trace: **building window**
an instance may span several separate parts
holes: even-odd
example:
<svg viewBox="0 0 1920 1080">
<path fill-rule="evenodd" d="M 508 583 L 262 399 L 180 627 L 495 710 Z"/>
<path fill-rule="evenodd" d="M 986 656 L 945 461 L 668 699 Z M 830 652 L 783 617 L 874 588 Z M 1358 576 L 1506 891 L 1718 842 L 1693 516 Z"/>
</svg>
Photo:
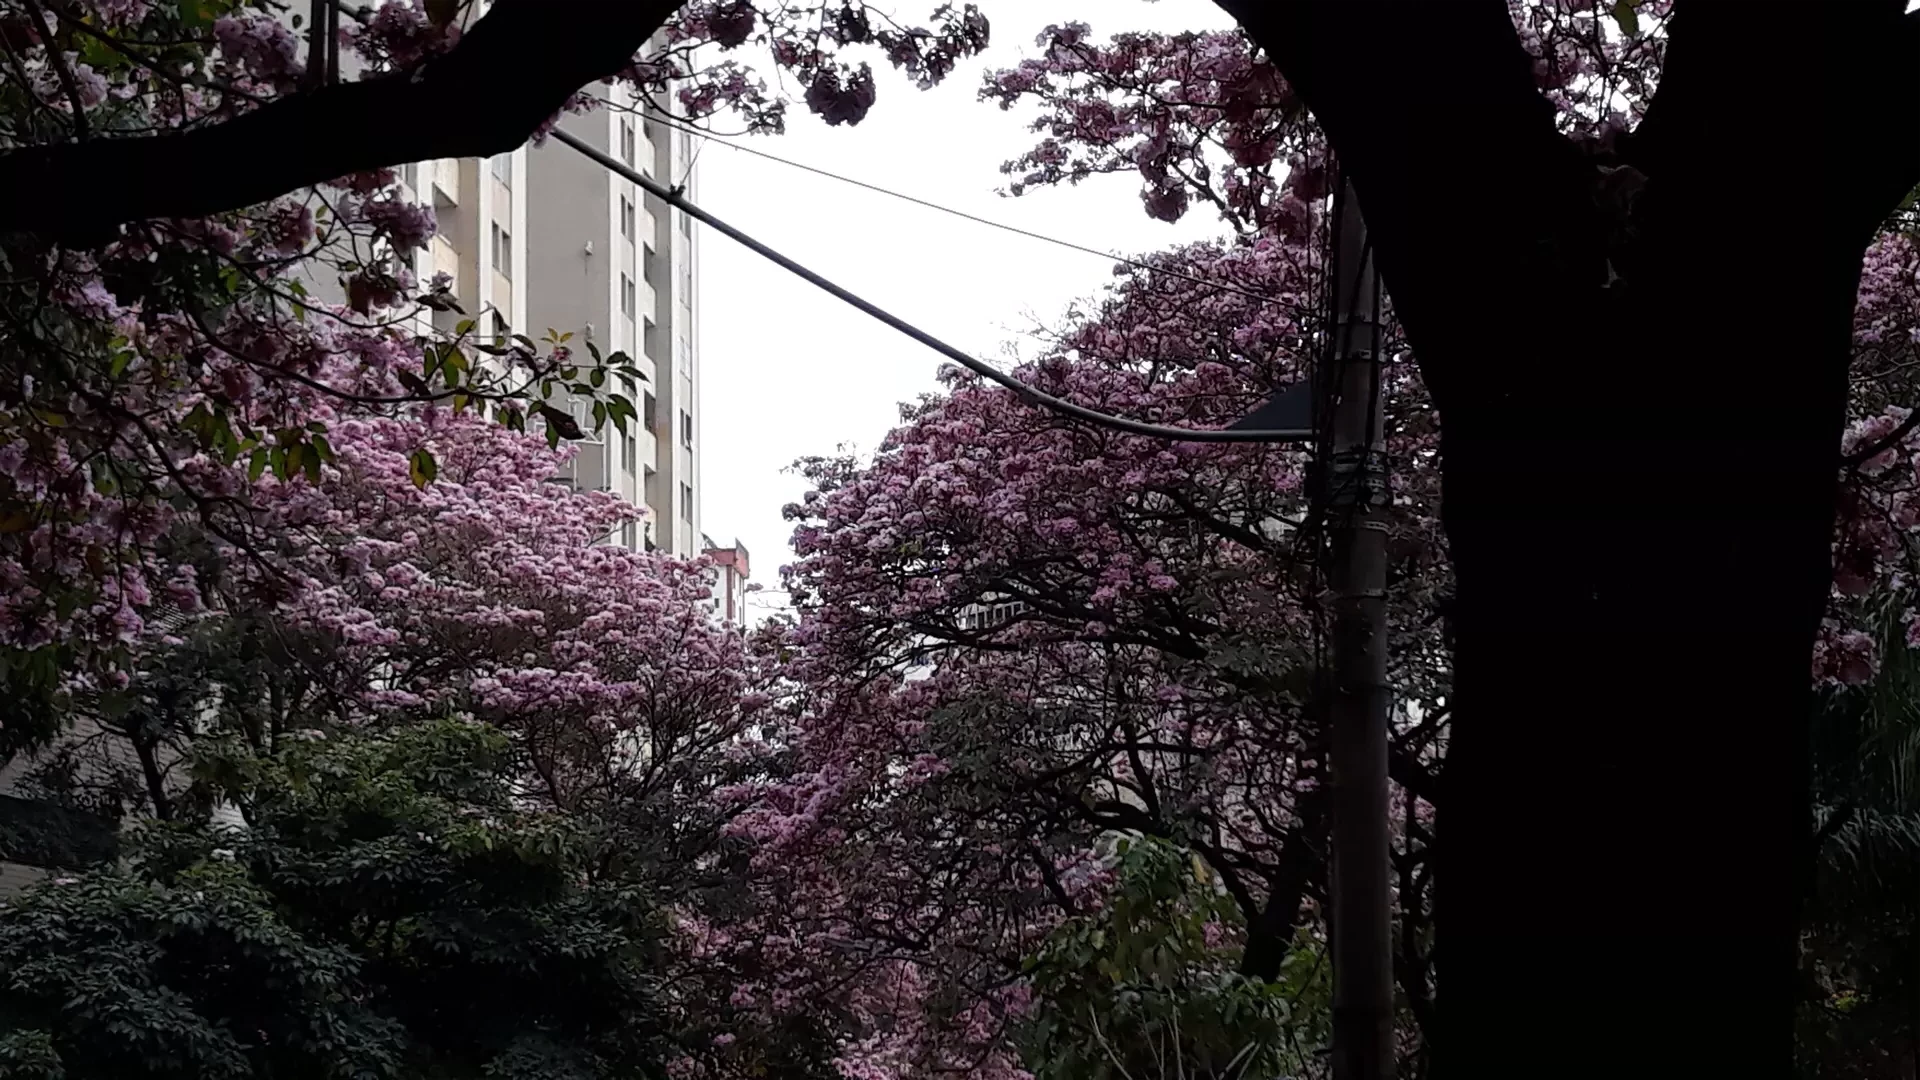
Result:
<svg viewBox="0 0 1920 1080">
<path fill-rule="evenodd" d="M 680 230 L 683 236 L 691 238 L 691 230 L 692 218 L 683 212 L 676 212 L 679 220 Z"/>
<path fill-rule="evenodd" d="M 681 498 L 681 517 L 690 523 L 693 519 L 694 513 L 693 507 L 694 497 L 693 487 L 683 482 L 680 486 Z"/>
<path fill-rule="evenodd" d="M 642 252 L 642 265 L 643 277 L 648 283 L 656 288 L 660 287 L 657 264 L 659 260 L 658 254 L 649 248 Z"/>
<path fill-rule="evenodd" d="M 632 550 L 637 544 L 637 531 L 635 522 L 629 521 L 623 525 L 622 532 L 623 546 Z"/>
<path fill-rule="evenodd" d="M 511 187 L 512 183 L 512 154 L 508 153 L 494 156 L 492 160 L 492 171 L 494 178 L 504 185 Z"/>
<path fill-rule="evenodd" d="M 635 165 L 636 145 L 634 126 L 630 120 L 622 120 L 620 127 L 620 152 L 621 160 L 630 168 Z"/>
<path fill-rule="evenodd" d="M 636 209 L 634 203 L 629 198 L 622 196 L 620 203 L 620 224 L 621 234 L 629 240 L 633 240 L 635 236 L 636 222 Z"/>
<path fill-rule="evenodd" d="M 635 284 L 632 279 L 623 273 L 621 277 L 621 309 L 624 315 L 630 319 L 634 316 L 636 308 L 636 291 Z"/>
<path fill-rule="evenodd" d="M 682 445 L 690 449 L 693 445 L 693 419 L 690 413 L 683 410 L 680 414 Z"/>
<path fill-rule="evenodd" d="M 636 471 L 637 461 L 637 439 L 630 433 L 623 436 L 622 446 L 623 468 L 630 473 Z"/>
<path fill-rule="evenodd" d="M 649 392 L 644 395 L 641 408 L 641 419 L 644 427 L 649 431 L 654 431 L 656 427 L 656 416 L 657 408 L 655 396 Z"/>
<path fill-rule="evenodd" d="M 512 243 L 510 233 L 495 222 L 491 232 L 493 264 L 496 270 L 505 276 L 512 277 Z"/>
</svg>

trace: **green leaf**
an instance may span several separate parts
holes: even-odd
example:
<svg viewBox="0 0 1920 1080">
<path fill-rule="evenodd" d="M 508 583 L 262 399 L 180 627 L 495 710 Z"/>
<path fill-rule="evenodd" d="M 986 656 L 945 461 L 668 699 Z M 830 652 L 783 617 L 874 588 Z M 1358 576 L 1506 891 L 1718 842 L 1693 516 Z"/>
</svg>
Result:
<svg viewBox="0 0 1920 1080">
<path fill-rule="evenodd" d="M 260 448 L 253 451 L 249 464 L 248 475 L 250 481 L 258 481 L 270 463 L 272 454 L 265 448 Z"/>
<path fill-rule="evenodd" d="M 1611 13 L 1621 29 L 1622 33 L 1630 37 L 1638 35 L 1640 30 L 1637 13 L 1638 0 L 1616 0 Z"/>
<path fill-rule="evenodd" d="M 582 439 L 585 434 L 580 428 L 578 423 L 570 414 L 546 404 L 540 404 L 535 409 L 545 422 L 551 444 L 556 445 L 559 439 L 564 438 L 570 441 Z"/>
<path fill-rule="evenodd" d="M 414 451 L 409 460 L 409 472 L 410 478 L 417 488 L 423 489 L 437 478 L 437 462 L 430 450 L 424 447 Z"/>
</svg>

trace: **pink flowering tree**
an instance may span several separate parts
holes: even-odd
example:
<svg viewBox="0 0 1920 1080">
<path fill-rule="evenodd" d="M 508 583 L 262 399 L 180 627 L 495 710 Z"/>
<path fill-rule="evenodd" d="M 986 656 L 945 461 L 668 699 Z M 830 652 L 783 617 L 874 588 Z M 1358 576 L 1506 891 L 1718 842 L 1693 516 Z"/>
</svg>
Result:
<svg viewBox="0 0 1920 1080">
<path fill-rule="evenodd" d="M 972 7 L 941 9 L 929 28 L 898 23 L 858 5 L 833 7 L 828 34 L 815 34 L 811 8 L 756 9 L 749 3 L 631 4 L 596 30 L 537 5 L 395 2 L 355 5 L 118 0 L 10 4 L 0 11 L 0 34 L 13 61 L 0 76 L 0 169 L 22 214 L 7 228 L 0 417 L 0 655 L 29 694 L 10 705 L 9 736 L 40 739 L 63 678 L 122 668 L 152 604 L 182 573 L 172 550 L 204 532 L 243 552 L 263 548 L 250 491 L 263 474 L 316 476 L 333 454 L 332 424 L 429 401 L 576 438 L 575 421 L 545 404 L 555 387 L 592 400 L 595 423 L 625 424 L 637 409 L 608 379 L 624 358 L 574 356 L 560 340 L 478 338 L 442 282 L 415 282 L 408 265 L 435 230 L 433 211 L 409 196 L 393 163 L 504 150 L 543 133 L 562 109 L 592 106 L 599 85 L 624 80 L 669 114 L 699 120 L 730 109 L 759 130 L 777 130 L 785 103 L 737 60 L 742 45 L 771 51 L 775 66 L 802 79 L 810 106 L 838 122 L 856 122 L 873 100 L 871 71 L 853 55 L 871 49 L 927 86 L 986 43 L 987 25 Z M 411 125 L 427 137 L 402 146 L 374 116 L 457 114 L 504 126 L 479 133 L 454 123 Z M 319 303 L 307 286 L 337 278 L 342 304 Z M 424 479 L 434 467 L 424 455 L 413 468 Z M 223 167 L 223 147 L 245 151 Z"/>
<path fill-rule="evenodd" d="M 1301 529 L 1310 510 L 1302 452 L 1290 448 L 1177 445 L 1074 426 L 977 379 L 953 373 L 946 392 L 908 409 L 871 464 L 822 459 L 809 467 L 818 490 L 789 512 L 799 523 L 789 585 L 806 613 L 794 636 L 810 709 L 798 723 L 796 774 L 781 785 L 735 793 L 752 801 L 737 826 L 768 846 L 764 858 L 841 868 L 820 895 L 841 917 L 826 932 L 878 949 L 912 925 L 921 977 L 968 989 L 996 1021 L 968 1033 L 890 1019 L 889 1067 L 951 1058 L 985 1037 L 1010 1046 L 1031 1021 L 1028 999 L 998 1001 L 988 991 L 1016 974 L 1048 928 L 1100 904 L 1102 836 L 1122 831 L 1157 838 L 1197 855 L 1219 883 L 1234 915 L 1216 939 L 1226 966 L 1258 981 L 1278 978 L 1325 888 L 1325 704 L 1320 680 L 1317 537 Z M 1170 251 L 1124 279 L 1100 307 L 1059 334 L 1021 377 L 1085 405 L 1166 423 L 1217 427 L 1251 410 L 1273 386 L 1301 378 L 1312 354 L 1311 317 L 1322 276 L 1317 247 L 1264 237 Z M 1395 516 L 1396 670 L 1412 701 L 1396 752 L 1396 778 L 1432 798 L 1430 764 L 1448 682 L 1434 607 L 1447 579 L 1432 527 L 1432 471 L 1403 476 Z M 1428 454 L 1432 433 L 1408 365 L 1397 365 L 1393 440 L 1409 458 Z M 992 939 L 948 910 L 971 888 L 975 905 L 1018 914 Z M 949 876 L 924 882 L 931 837 L 960 836 Z M 1418 830 L 1432 809 L 1409 794 Z M 914 1007 L 938 1011 L 945 999 L 920 996 Z M 1425 955 L 1410 947 L 1416 990 Z"/>
<path fill-rule="evenodd" d="M 1200 856 L 1238 902 L 1236 933 L 1225 938 L 1245 969 L 1267 970 L 1295 944 L 1289 931 L 1310 924 L 1325 867 L 1300 865 L 1326 821 L 1317 806 L 1315 581 L 1311 546 L 1286 526 L 1307 520 L 1299 461 L 1282 452 L 1155 444 L 1067 424 L 962 375 L 945 392 L 910 409 L 872 462 L 815 461 L 816 492 L 799 508 L 793 585 L 806 613 L 797 635 L 814 701 L 799 724 L 802 771 L 786 784 L 737 794 L 755 801 L 741 824 L 777 851 L 804 843 L 823 866 L 847 852 L 846 868 L 820 894 L 893 887 L 900 902 L 847 905 L 847 913 L 886 915 L 860 933 L 874 950 L 899 949 L 898 927 L 915 924 L 922 974 L 953 962 L 924 928 L 942 909 L 866 867 L 926 863 L 928 844 L 899 815 L 1005 830 L 965 846 L 999 852 L 1006 869 L 978 876 L 976 890 L 1045 924 L 1087 901 L 1053 890 L 995 890 L 1093 851 L 1089 837 L 1116 829 L 1172 838 Z M 1043 34 L 1043 57 L 989 77 L 982 96 L 1010 108 L 1038 106 L 1039 145 L 1008 165 L 1014 191 L 1137 170 L 1147 213 L 1170 219 L 1199 208 L 1219 214 L 1235 240 L 1154 258 L 1097 312 L 1077 320 L 1023 376 L 1082 404 L 1162 422 L 1217 426 L 1242 414 L 1311 359 L 1328 164 L 1325 136 L 1265 51 L 1240 34 L 1094 37 L 1084 25 Z M 1453 708 L 1453 573 L 1442 561 L 1440 428 L 1413 352 L 1391 368 L 1390 446 L 1395 464 L 1394 680 L 1409 709 L 1397 720 L 1395 766 L 1402 946 L 1395 964 L 1413 1020 L 1434 1022 L 1429 954 L 1434 780 Z M 1835 608 L 1802 684 L 1865 680 L 1873 670 L 1870 624 L 1886 611 L 1907 625 L 1909 389 L 1900 381 L 1920 300 L 1909 243 L 1897 218 L 1869 251 L 1855 316 L 1853 430 L 1831 460 L 1844 478 Z M 1667 5 L 1512 4 L 1507 17 L 1569 157 L 1591 181 L 1594 238 L 1609 255 L 1601 285 L 1649 274 L 1642 199 L 1652 168 L 1631 133 L 1645 126 L 1668 49 Z M 885 1068 L 957 1052 L 924 1023 L 878 1025 L 923 1041 L 888 1045 Z M 1000 949 L 1002 970 L 1030 941 L 1010 931 Z M 860 920 L 843 913 L 833 939 L 854 937 Z M 952 984 L 990 985 L 975 967 Z"/>
<path fill-rule="evenodd" d="M 601 390 L 621 359 L 578 358 L 551 342 L 478 340 L 441 282 L 416 282 L 407 264 L 434 233 L 433 211 L 411 199 L 392 170 L 356 172 L 254 207 L 206 216 L 156 219 L 78 239 L 12 232 L 3 245 L 9 273 L 0 300 L 0 336 L 8 346 L 0 374 L 0 647 L 13 685 L 6 726 L 8 744 L 45 737 L 51 696 L 73 679 L 121 678 L 149 614 L 195 589 L 190 550 L 206 536 L 239 553 L 257 553 L 264 543 L 250 490 L 265 477 L 317 479 L 334 452 L 329 430 L 344 416 L 385 414 L 422 401 L 488 411 L 517 428 L 532 421 L 567 435 L 572 421 L 545 407 L 544 396 L 557 381 L 602 401 L 596 415 L 624 424 L 633 404 Z M 157 130 L 191 132 L 227 122 L 305 86 L 302 53 L 289 29 L 262 6 L 241 4 L 62 3 L 8 8 L 0 21 L 14 63 L 0 79 L 0 112 L 11 119 L 9 161 L 67 139 L 94 145 Z M 344 303 L 321 303 L 307 287 L 331 277 Z M 433 466 L 423 452 L 414 469 L 425 476 Z"/>
<path fill-rule="evenodd" d="M 769 703 L 770 675 L 742 631 L 712 619 L 706 566 L 604 543 L 641 512 L 608 493 L 574 491 L 562 473 L 568 454 L 482 417 L 431 410 L 414 417 L 351 419 L 332 427 L 333 455 L 318 476 L 261 477 L 248 507 L 272 547 L 247 553 L 209 536 L 198 551 L 203 572 L 172 593 L 173 619 L 139 639 L 143 662 L 189 647 L 206 627 L 256 641 L 254 660 L 283 676 L 271 692 L 224 695 L 217 707 L 250 745 L 267 751 L 295 717 L 374 726 L 457 711 L 511 732 L 525 755 L 530 792 L 562 809 L 591 802 L 615 787 L 648 797 L 694 784 Z M 133 681 L 92 695 L 107 712 L 118 712 L 152 688 Z M 424 451 L 437 463 L 433 482 L 421 484 L 417 465 Z"/>
<path fill-rule="evenodd" d="M 219 795 L 328 732 L 412 732 L 450 715 L 498 733 L 510 749 L 514 799 L 564 817 L 599 885 L 646 895 L 675 928 L 656 958 L 672 988 L 659 1002 L 676 1026 L 676 1062 L 786 1063 L 804 1069 L 837 1018 L 797 1003 L 776 1019 L 745 1007 L 741 987 L 762 958 L 709 956 L 714 939 L 761 924 L 761 894 L 745 883 L 782 877 L 725 832 L 731 806 L 712 794 L 779 767 L 782 684 L 776 676 L 781 629 L 749 634 L 712 616 L 706 565 L 604 544 L 639 512 L 610 494 L 572 490 L 562 476 L 568 452 L 479 416 L 439 408 L 408 416 L 343 419 L 329 429 L 334 453 L 317 473 L 259 478 L 248 506 L 272 546 L 244 553 L 211 536 L 199 548 L 197 588 L 176 590 L 171 617 L 142 631 L 125 684 L 75 691 L 71 704 L 100 736 L 63 741 L 32 777 L 44 794 L 94 809 L 189 824 L 206 819 Z M 416 464 L 424 451 L 438 464 L 432 482 L 420 484 Z"/>
</svg>

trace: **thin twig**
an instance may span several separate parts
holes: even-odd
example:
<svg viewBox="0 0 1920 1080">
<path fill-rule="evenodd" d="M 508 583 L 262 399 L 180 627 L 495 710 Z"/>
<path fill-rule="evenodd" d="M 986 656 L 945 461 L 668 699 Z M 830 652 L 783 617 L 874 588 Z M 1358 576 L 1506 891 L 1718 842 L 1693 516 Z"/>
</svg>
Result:
<svg viewBox="0 0 1920 1080">
<path fill-rule="evenodd" d="M 85 108 L 76 79 L 66 60 L 64 53 L 51 38 L 47 29 L 48 20 L 45 11 L 37 0 L 23 0 L 33 16 L 50 64 L 54 69 L 72 110 L 74 134 L 76 141 L 86 142 L 91 136 L 90 127 L 85 114 Z"/>
</svg>

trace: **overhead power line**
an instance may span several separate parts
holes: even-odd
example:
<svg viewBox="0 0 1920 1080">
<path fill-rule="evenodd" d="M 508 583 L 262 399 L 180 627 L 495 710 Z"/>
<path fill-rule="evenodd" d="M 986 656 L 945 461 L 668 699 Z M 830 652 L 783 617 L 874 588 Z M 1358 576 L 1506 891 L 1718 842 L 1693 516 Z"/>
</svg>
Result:
<svg viewBox="0 0 1920 1080">
<path fill-rule="evenodd" d="M 559 128 L 551 136 L 658 198 L 853 307 L 1038 406 L 1101 427 L 1142 436 L 1180 442 L 1232 443 L 1297 442 L 1313 438 L 1311 429 L 1270 429 L 1240 428 L 1224 430 L 1189 429 L 1142 422 L 1104 413 L 1041 391 L 951 345 L 835 283 L 696 206 L 677 190 L 669 189 Z"/>
<path fill-rule="evenodd" d="M 1262 303 L 1274 303 L 1274 298 L 1247 288 L 1210 279 L 1004 223 L 874 184 L 737 143 L 698 128 L 653 116 L 651 120 L 665 127 L 699 137 L 735 151 L 755 156 L 786 166 L 995 229 L 1094 256 L 1132 268 L 1183 280 L 1253 299 Z"/>
</svg>

